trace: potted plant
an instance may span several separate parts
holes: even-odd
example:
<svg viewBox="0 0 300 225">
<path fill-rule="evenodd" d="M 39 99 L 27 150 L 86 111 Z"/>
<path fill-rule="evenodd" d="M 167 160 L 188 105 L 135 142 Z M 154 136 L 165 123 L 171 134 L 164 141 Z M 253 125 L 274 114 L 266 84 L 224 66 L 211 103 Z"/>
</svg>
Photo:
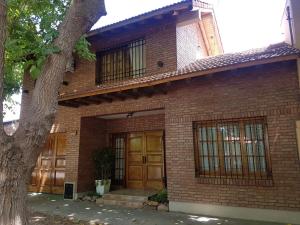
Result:
<svg viewBox="0 0 300 225">
<path fill-rule="evenodd" d="M 95 183 L 96 187 L 96 191 L 98 195 L 102 195 L 108 192 L 109 192 L 111 183 L 111 176 L 114 164 L 115 157 L 114 150 L 111 148 L 104 148 L 99 150 L 94 153 L 94 159 L 96 174 L 96 178 Z"/>
</svg>

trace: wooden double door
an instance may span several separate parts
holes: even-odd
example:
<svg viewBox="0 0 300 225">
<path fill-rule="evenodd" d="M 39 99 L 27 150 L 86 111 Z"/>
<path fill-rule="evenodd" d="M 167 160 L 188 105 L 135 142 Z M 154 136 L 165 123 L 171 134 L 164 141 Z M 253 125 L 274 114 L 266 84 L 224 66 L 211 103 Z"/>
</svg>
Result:
<svg viewBox="0 0 300 225">
<path fill-rule="evenodd" d="M 29 192 L 38 192 L 59 194 L 63 194 L 64 190 L 65 169 L 66 161 L 65 157 L 66 157 L 65 151 L 66 143 L 66 133 L 56 133 L 54 134 L 50 134 L 48 138 L 44 148 L 37 161 L 36 166 L 32 174 L 31 184 L 29 187 Z"/>
<path fill-rule="evenodd" d="M 164 150 L 163 135 L 163 131 L 150 131 L 148 132 L 140 132 L 132 133 L 128 134 L 127 141 L 127 149 L 126 178 L 127 188 L 140 189 L 162 189 L 164 186 L 164 179 L 165 175 L 164 166 Z"/>
</svg>

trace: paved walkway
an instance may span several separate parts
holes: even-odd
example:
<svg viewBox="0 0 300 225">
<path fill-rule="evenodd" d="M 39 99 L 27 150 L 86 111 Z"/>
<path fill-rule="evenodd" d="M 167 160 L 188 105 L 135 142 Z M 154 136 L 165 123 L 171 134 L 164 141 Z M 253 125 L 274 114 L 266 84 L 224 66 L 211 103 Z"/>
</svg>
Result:
<svg viewBox="0 0 300 225">
<path fill-rule="evenodd" d="M 37 212 L 65 217 L 69 218 L 75 221 L 83 220 L 92 223 L 90 224 L 97 223 L 111 225 L 186 225 L 199 225 L 203 224 L 208 225 L 277 225 L 274 223 L 251 221 L 223 218 L 219 218 L 170 212 L 160 212 L 149 209 L 131 209 L 109 206 L 99 206 L 92 202 L 72 201 L 63 200 L 62 196 L 41 194 L 37 195 L 29 194 L 29 203 L 32 210 Z M 284 224 L 276 224 L 280 225 Z"/>
</svg>

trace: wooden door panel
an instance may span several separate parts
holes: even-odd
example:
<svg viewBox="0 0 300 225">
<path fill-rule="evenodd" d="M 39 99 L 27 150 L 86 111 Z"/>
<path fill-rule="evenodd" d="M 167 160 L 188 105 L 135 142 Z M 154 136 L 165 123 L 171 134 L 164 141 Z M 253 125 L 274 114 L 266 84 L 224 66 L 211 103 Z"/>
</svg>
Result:
<svg viewBox="0 0 300 225">
<path fill-rule="evenodd" d="M 42 158 L 44 155 L 44 157 L 53 156 L 55 145 L 55 136 L 52 134 L 51 133 L 47 139 L 44 149 L 41 154 Z"/>
<path fill-rule="evenodd" d="M 41 170 L 40 173 L 40 186 L 50 186 L 51 184 L 51 171 L 49 170 Z"/>
<path fill-rule="evenodd" d="M 31 176 L 31 183 L 34 187 L 35 186 L 38 184 L 38 171 L 34 170 Z"/>
<path fill-rule="evenodd" d="M 160 132 L 156 134 L 156 135 L 152 133 L 147 133 L 146 140 L 147 145 L 146 146 L 146 151 L 149 152 L 157 152 L 161 153 L 162 151 L 162 136 L 160 136 Z"/>
<path fill-rule="evenodd" d="M 37 161 L 36 167 L 32 175 L 31 184 L 29 187 L 29 191 L 41 192 L 50 193 L 61 194 L 63 193 L 65 173 L 65 168 L 66 162 L 65 158 L 66 138 L 66 133 L 57 133 L 55 134 L 50 134 L 43 150 Z"/>
<path fill-rule="evenodd" d="M 132 163 L 136 163 L 141 164 L 142 162 L 142 154 L 136 154 L 128 153 L 128 160 L 132 165 Z"/>
<path fill-rule="evenodd" d="M 66 134 L 62 133 L 61 132 L 58 136 L 57 134 L 56 147 L 56 156 L 65 156 L 66 143 L 67 139 L 66 138 Z"/>
<path fill-rule="evenodd" d="M 127 183 L 127 188 L 134 189 L 143 189 L 144 187 L 143 181 L 142 180 L 138 181 L 133 180 L 129 180 Z"/>
<path fill-rule="evenodd" d="M 143 176 L 144 178 L 143 169 L 143 133 L 133 133 L 128 135 L 127 156 L 127 186 L 129 188 L 142 188 L 143 186 Z"/>
<path fill-rule="evenodd" d="M 138 152 L 142 153 L 143 147 L 143 143 L 142 136 L 138 136 L 134 137 L 130 137 L 130 141 L 129 143 L 130 147 L 129 148 L 129 152 Z"/>
<path fill-rule="evenodd" d="M 137 180 L 139 181 L 143 179 L 143 168 L 140 166 L 129 166 L 128 169 L 129 174 L 128 176 L 129 180 Z"/>
<path fill-rule="evenodd" d="M 56 170 L 54 176 L 54 186 L 64 186 L 65 172 L 66 171 L 62 171 Z"/>
<path fill-rule="evenodd" d="M 143 132 L 128 134 L 127 149 L 127 188 L 144 188 L 159 189 L 163 188 L 164 166 L 163 138 L 163 131 L 154 131 L 150 132 Z"/>
<path fill-rule="evenodd" d="M 50 168 L 48 169 L 52 168 L 52 160 L 54 159 L 50 158 L 42 158 L 41 161 L 41 167 L 45 169 L 48 168 Z"/>
<path fill-rule="evenodd" d="M 147 158 L 147 162 L 153 164 L 153 163 L 157 163 L 159 164 L 163 163 L 163 155 L 161 154 L 155 155 L 151 154 L 153 155 L 148 154 Z"/>
<path fill-rule="evenodd" d="M 56 159 L 55 167 L 58 168 L 65 168 L 66 164 L 66 160 L 64 159 Z"/>
<path fill-rule="evenodd" d="M 161 165 L 153 166 L 155 165 L 151 165 L 147 167 L 147 180 L 156 180 L 161 181 L 163 177 L 162 170 L 162 169 Z"/>
<path fill-rule="evenodd" d="M 163 142 L 163 131 L 155 131 L 153 132 L 145 132 L 145 136 L 146 146 L 145 150 L 146 160 L 146 177 L 145 184 L 146 188 L 162 189 L 163 187 L 164 168 L 164 164 L 163 157 L 164 159 Z"/>
</svg>

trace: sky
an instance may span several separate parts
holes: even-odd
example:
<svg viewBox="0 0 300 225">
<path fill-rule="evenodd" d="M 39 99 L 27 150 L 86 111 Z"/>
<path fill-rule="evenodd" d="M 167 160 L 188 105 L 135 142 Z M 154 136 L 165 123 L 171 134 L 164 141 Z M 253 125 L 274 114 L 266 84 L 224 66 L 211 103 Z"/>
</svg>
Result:
<svg viewBox="0 0 300 225">
<path fill-rule="evenodd" d="M 205 1 L 213 3 L 216 17 L 220 32 L 225 53 L 234 52 L 260 47 L 268 46 L 270 44 L 283 41 L 282 31 L 280 27 L 284 8 L 285 0 L 203 0 Z M 149 11 L 174 3 L 179 2 L 179 0 L 106 0 L 107 16 L 103 17 L 95 25 L 92 29 L 119 21 Z M 20 107 L 16 105 L 12 111 L 7 111 L 5 116 L 4 121 L 8 121 L 18 119 L 19 115 Z M 20 103 L 21 99 L 20 95 L 16 95 L 12 98 Z"/>
</svg>

